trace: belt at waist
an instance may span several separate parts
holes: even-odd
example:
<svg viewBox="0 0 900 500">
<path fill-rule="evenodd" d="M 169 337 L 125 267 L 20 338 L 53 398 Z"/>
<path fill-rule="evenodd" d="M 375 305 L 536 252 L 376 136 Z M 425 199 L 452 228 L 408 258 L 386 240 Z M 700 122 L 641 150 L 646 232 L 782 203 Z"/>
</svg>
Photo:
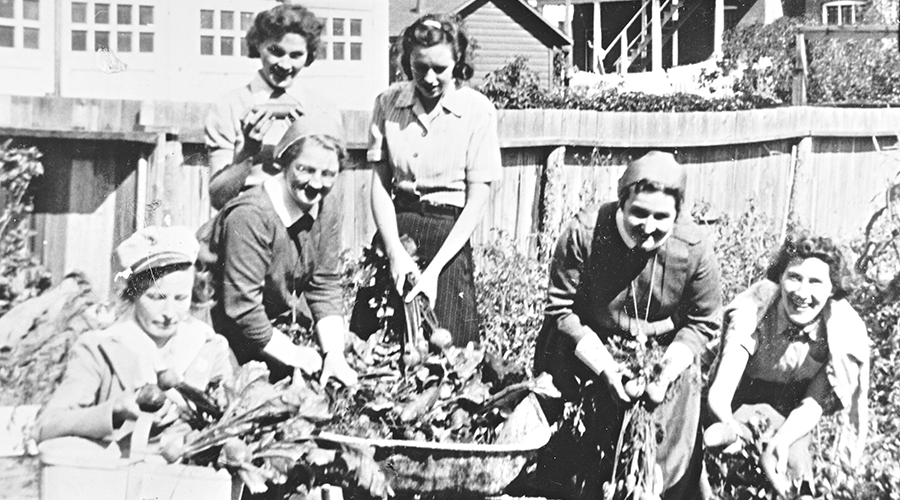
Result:
<svg viewBox="0 0 900 500">
<path fill-rule="evenodd" d="M 462 208 L 451 205 L 434 203 L 426 200 L 422 200 L 414 195 L 405 193 L 401 191 L 396 191 L 394 201 L 395 209 L 399 212 L 413 212 L 422 214 L 443 215 L 458 217 L 462 211 Z"/>
</svg>

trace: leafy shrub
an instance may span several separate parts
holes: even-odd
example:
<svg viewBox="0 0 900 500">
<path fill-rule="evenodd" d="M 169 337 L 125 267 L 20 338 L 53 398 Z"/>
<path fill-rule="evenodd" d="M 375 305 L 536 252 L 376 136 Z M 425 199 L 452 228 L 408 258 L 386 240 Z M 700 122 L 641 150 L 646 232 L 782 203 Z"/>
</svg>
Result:
<svg viewBox="0 0 900 500">
<path fill-rule="evenodd" d="M 756 95 L 747 95 L 710 99 L 695 94 L 681 93 L 655 95 L 638 92 L 621 92 L 615 89 L 592 89 L 560 87 L 549 89 L 540 86 L 538 75 L 528 67 L 526 58 L 518 56 L 502 67 L 490 73 L 478 89 L 490 99 L 498 109 L 576 109 L 602 111 L 661 112 L 729 111 L 771 107 L 777 104 L 774 100 Z"/>
<path fill-rule="evenodd" d="M 830 39 L 807 41 L 808 80 L 807 101 L 812 104 L 839 104 L 844 103 L 881 105 L 900 103 L 900 54 L 897 49 L 897 39 L 892 38 L 859 40 Z M 790 103 L 796 52 L 796 35 L 804 20 L 784 17 L 768 25 L 754 25 L 732 29 L 725 33 L 723 41 L 723 57 L 718 67 L 722 74 L 736 77 L 733 89 L 737 95 L 768 98 L 780 103 Z"/>
<path fill-rule="evenodd" d="M 43 174 L 43 167 L 39 160 L 41 155 L 36 148 L 11 148 L 11 139 L 0 145 L 0 317 L 16 304 L 40 293 L 50 285 L 49 275 L 30 251 L 29 242 L 34 233 L 29 226 L 29 215 L 33 208 L 28 188 L 33 178 Z"/>
</svg>

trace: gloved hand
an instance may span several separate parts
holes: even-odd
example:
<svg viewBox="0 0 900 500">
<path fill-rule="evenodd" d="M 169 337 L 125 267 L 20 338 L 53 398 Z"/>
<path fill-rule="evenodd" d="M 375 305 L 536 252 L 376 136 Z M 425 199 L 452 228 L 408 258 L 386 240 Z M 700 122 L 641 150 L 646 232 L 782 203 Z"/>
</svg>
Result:
<svg viewBox="0 0 900 500">
<path fill-rule="evenodd" d="M 358 376 L 354 369 L 348 364 L 342 352 L 335 350 L 325 354 L 323 363 L 322 372 L 319 380 L 321 385 L 325 385 L 331 377 L 344 385 L 349 387 L 357 384 L 358 380 Z"/>
<path fill-rule="evenodd" d="M 603 343 L 593 331 L 589 329 L 576 345 L 575 352 L 576 357 L 595 373 L 606 381 L 611 391 L 621 400 L 627 402 L 632 401 L 623 388 L 621 367 L 613 358 Z"/>
<path fill-rule="evenodd" d="M 668 389 L 671 383 L 675 381 L 678 377 L 694 360 L 693 352 L 684 344 L 676 341 L 669 345 L 660 363 L 661 369 L 659 374 L 656 379 L 647 384 L 646 393 L 650 401 L 656 404 L 660 404 L 665 398 Z"/>
</svg>

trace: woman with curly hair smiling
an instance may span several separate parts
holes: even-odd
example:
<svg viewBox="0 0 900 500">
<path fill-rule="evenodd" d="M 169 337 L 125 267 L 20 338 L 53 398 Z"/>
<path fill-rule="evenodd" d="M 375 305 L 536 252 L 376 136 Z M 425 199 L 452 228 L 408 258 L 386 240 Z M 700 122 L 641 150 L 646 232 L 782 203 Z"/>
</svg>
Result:
<svg viewBox="0 0 900 500">
<path fill-rule="evenodd" d="M 829 238 L 797 234 L 787 238 L 767 270 L 766 277 L 738 296 L 725 310 L 724 341 L 709 391 L 709 408 L 718 422 L 706 430 L 705 441 L 709 447 L 738 446 L 741 438 L 749 437 L 745 424 L 751 420 L 770 421 L 769 430 L 763 434 L 766 444 L 760 464 L 775 489 L 783 496 L 790 494 L 811 495 L 813 480 L 810 434 L 823 416 L 843 410 L 841 432 L 838 447 L 843 461 L 851 465 L 858 460 L 865 442 L 869 351 L 865 325 L 846 300 L 848 273 L 841 251 Z"/>
<path fill-rule="evenodd" d="M 228 200 L 247 188 L 257 184 L 278 172 L 278 166 L 272 157 L 272 151 L 292 121 L 302 115 L 315 111 L 341 128 L 341 115 L 327 98 L 302 87 L 296 78 L 301 70 L 313 63 L 316 58 L 324 25 L 313 13 L 301 5 L 285 3 L 259 13 L 247 33 L 248 57 L 260 59 L 261 67 L 250 83 L 233 91 L 218 101 L 207 118 L 205 130 L 212 176 L 209 187 L 211 203 L 214 208 L 221 209 Z"/>
</svg>

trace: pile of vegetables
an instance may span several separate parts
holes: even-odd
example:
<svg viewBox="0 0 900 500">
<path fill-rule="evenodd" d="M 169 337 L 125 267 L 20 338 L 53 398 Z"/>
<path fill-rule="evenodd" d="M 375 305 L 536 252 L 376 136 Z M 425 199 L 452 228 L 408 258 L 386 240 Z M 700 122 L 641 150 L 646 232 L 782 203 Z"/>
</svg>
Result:
<svg viewBox="0 0 900 500">
<path fill-rule="evenodd" d="M 188 404 L 182 416 L 193 430 L 165 445 L 162 455 L 170 462 L 223 467 L 240 476 L 251 493 L 267 492 L 266 497 L 283 498 L 306 494 L 325 485 L 341 486 L 347 494 L 385 498 L 393 494 L 389 480 L 375 459 L 373 448 L 328 438 L 336 434 L 360 438 L 426 441 L 430 442 L 492 444 L 499 441 L 510 443 L 526 425 L 514 410 L 532 394 L 544 397 L 560 397 L 549 375 L 532 380 L 523 366 L 511 367 L 473 343 L 463 347 L 452 346 L 452 333 L 440 327 L 425 300 L 416 300 L 404 306 L 381 279 L 382 288 L 371 295 L 379 328 L 365 341 L 360 340 L 345 354 L 359 375 L 359 384 L 349 388 L 334 382 L 324 387 L 297 369 L 292 377 L 270 384 L 268 368 L 263 363 L 251 362 L 241 367 L 233 380 L 212 384 L 205 392 L 170 379 L 164 372 L 158 375 L 159 386 L 142 392 L 140 400 L 152 411 L 164 390 L 175 389 Z M 383 256 L 373 252 L 368 278 L 384 275 Z M 293 324 L 286 329 L 299 343 L 311 342 L 312 335 Z"/>
</svg>

